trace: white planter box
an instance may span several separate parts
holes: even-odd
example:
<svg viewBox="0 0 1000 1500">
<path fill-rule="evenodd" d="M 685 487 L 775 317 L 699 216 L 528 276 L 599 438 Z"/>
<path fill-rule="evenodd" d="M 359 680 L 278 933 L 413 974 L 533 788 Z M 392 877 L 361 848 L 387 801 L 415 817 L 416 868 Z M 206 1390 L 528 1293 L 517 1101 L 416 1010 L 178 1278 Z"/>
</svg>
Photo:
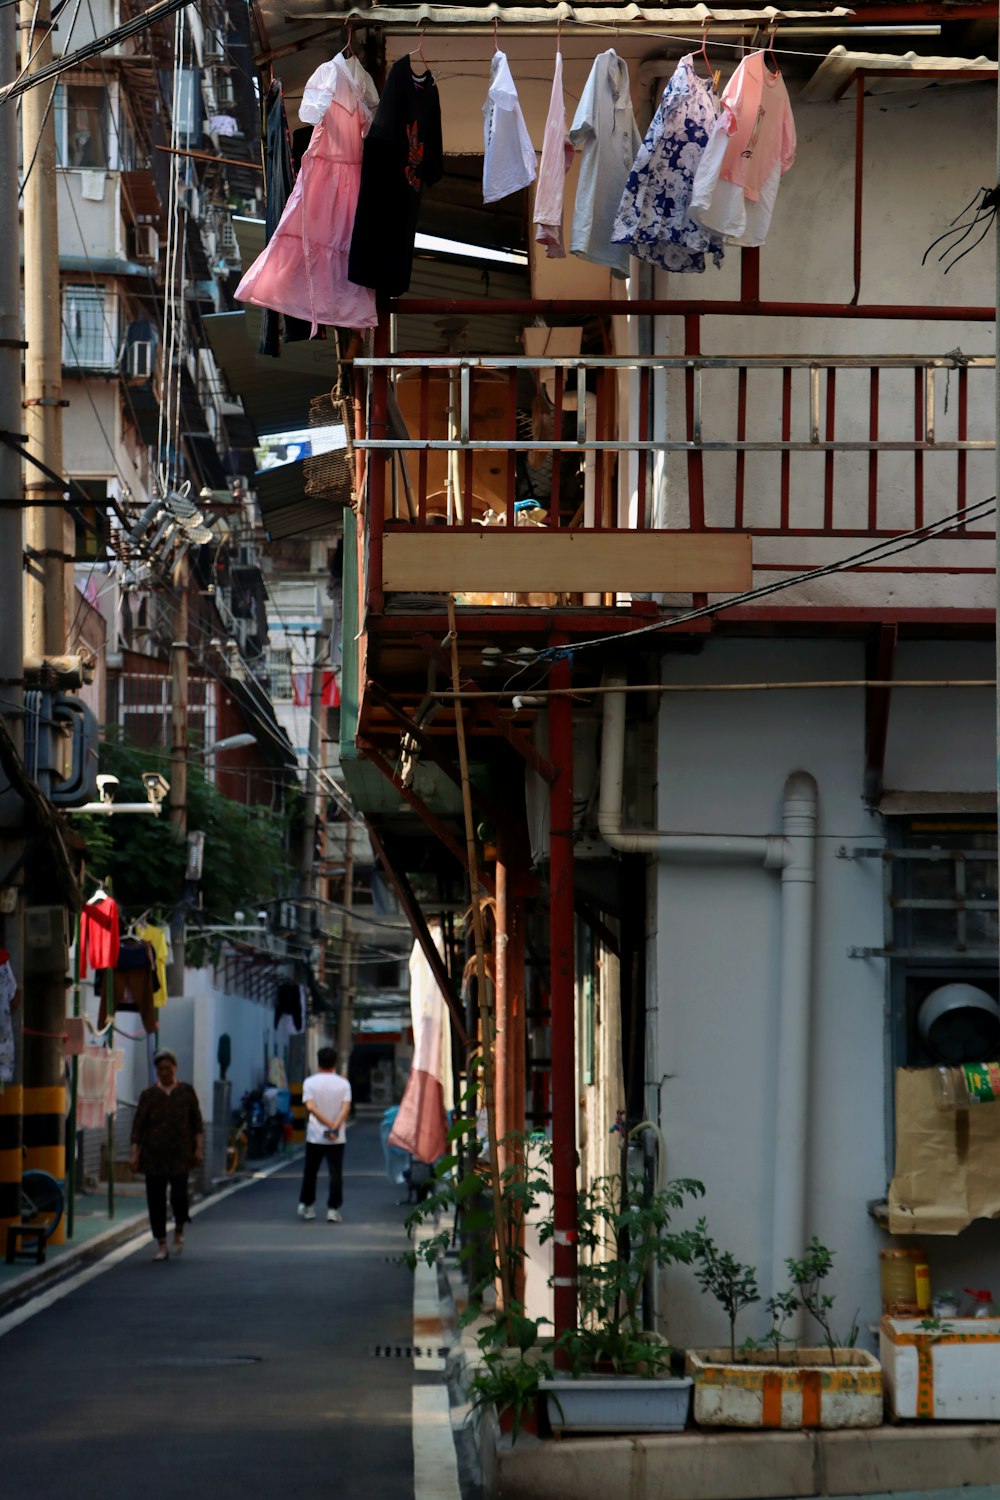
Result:
<svg viewBox="0 0 1000 1500">
<path fill-rule="evenodd" d="M 954 1420 L 969 1422 L 1000 1421 L 1000 1319 L 943 1319 L 949 1331 L 941 1335 L 919 1330 L 918 1320 L 885 1317 L 880 1322 L 880 1350 L 884 1371 L 889 1414 L 902 1419 Z"/>
<path fill-rule="evenodd" d="M 883 1422 L 882 1370 L 878 1361 L 864 1350 L 838 1348 L 834 1365 L 827 1349 L 807 1348 L 781 1352 L 780 1359 L 757 1352 L 752 1363 L 730 1363 L 728 1349 L 689 1350 L 685 1367 L 694 1380 L 694 1421 L 699 1426 L 780 1429 L 876 1427 Z"/>
<path fill-rule="evenodd" d="M 549 1420 L 554 1431 L 620 1432 L 625 1433 L 682 1431 L 687 1423 L 692 1383 L 689 1378 L 651 1378 L 594 1374 L 571 1379 L 542 1380 L 539 1387 L 546 1400 Z"/>
</svg>

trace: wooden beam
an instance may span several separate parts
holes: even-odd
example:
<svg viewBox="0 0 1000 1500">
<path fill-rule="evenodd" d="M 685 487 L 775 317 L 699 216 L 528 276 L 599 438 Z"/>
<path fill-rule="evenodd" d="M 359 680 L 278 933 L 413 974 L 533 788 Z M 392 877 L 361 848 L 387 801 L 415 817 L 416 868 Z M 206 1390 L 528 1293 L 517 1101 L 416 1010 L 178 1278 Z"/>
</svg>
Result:
<svg viewBox="0 0 1000 1500">
<path fill-rule="evenodd" d="M 629 591 L 676 593 L 740 593 L 752 584 L 751 536 L 738 533 L 694 533 L 663 531 L 617 532 L 548 532 L 534 528 L 508 532 L 494 528 L 477 531 L 388 531 L 383 538 L 382 583 L 385 590 L 422 593 L 479 591 L 496 592 L 556 592 L 565 593 Z"/>
<path fill-rule="evenodd" d="M 883 624 L 868 644 L 866 650 L 866 676 L 871 679 L 865 693 L 865 754 L 864 799 L 869 808 L 876 806 L 881 797 L 891 701 L 891 688 L 884 685 L 892 679 L 899 626 L 892 624 Z"/>
<path fill-rule="evenodd" d="M 399 794 L 418 814 L 428 828 L 468 873 L 468 867 L 464 850 L 459 842 L 442 822 L 412 790 L 404 785 L 400 777 L 370 742 L 359 738 L 356 743 L 366 759 L 392 784 Z M 479 870 L 479 880 L 490 896 L 495 895 L 495 887 L 492 879 L 485 871 Z"/>
<path fill-rule="evenodd" d="M 496 732 L 507 740 L 513 750 L 549 784 L 554 780 L 555 772 L 551 762 L 541 755 L 528 735 L 519 730 L 508 717 L 501 716 L 498 706 L 485 700 L 477 700 L 477 713 L 480 718 L 485 718 Z M 433 638 L 427 635 L 417 637 L 433 659 L 444 665 L 448 662 L 442 646 Z M 476 691 L 477 684 L 463 673 L 460 680 L 462 691 Z"/>
<path fill-rule="evenodd" d="M 416 939 L 422 950 L 450 1012 L 457 1036 L 464 1049 L 468 1047 L 469 1039 L 459 998 L 455 991 L 443 959 L 434 942 L 416 897 L 403 870 L 393 862 L 370 821 L 366 817 L 365 821 L 372 847 L 396 893 Z"/>
<path fill-rule="evenodd" d="M 373 680 L 369 679 L 366 685 L 366 696 L 379 705 L 422 750 L 428 754 L 446 776 L 460 789 L 462 784 L 459 769 L 452 760 L 443 754 L 426 729 L 418 724 L 399 707 L 389 693 Z M 496 820 L 498 813 L 496 807 L 473 786 L 472 795 L 474 801 L 486 815 Z M 448 733 L 453 735 L 453 728 L 449 725 Z"/>
</svg>

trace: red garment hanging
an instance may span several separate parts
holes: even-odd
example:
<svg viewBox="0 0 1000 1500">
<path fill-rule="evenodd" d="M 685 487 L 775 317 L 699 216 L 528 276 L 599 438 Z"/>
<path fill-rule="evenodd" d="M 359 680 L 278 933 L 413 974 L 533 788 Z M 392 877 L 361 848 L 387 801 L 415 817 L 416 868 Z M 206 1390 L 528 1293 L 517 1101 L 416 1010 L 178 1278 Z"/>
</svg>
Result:
<svg viewBox="0 0 1000 1500">
<path fill-rule="evenodd" d="M 118 960 L 120 947 L 119 916 L 117 904 L 113 898 L 106 895 L 85 905 L 81 915 L 80 937 L 81 949 L 81 975 L 85 975 L 89 969 L 114 968 Z"/>
</svg>

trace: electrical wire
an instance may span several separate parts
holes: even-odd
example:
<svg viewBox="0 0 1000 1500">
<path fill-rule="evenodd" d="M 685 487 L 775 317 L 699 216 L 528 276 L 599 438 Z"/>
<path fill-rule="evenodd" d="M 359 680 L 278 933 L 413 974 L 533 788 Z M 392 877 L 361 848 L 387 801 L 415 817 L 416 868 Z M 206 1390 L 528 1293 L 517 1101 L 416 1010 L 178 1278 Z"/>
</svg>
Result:
<svg viewBox="0 0 1000 1500">
<path fill-rule="evenodd" d="M 9 84 L 0 89 L 0 104 L 18 97 L 30 89 L 61 75 L 92 57 L 105 52 L 181 10 L 188 4 L 190 0 L 160 0 L 139 15 L 85 44 L 75 51 L 28 75 L 23 71 Z"/>
<path fill-rule="evenodd" d="M 728 598 L 628 632 L 628 640 L 667 629 L 763 598 L 792 587 L 892 557 L 957 530 L 973 521 L 984 519 L 996 511 L 996 496 L 991 496 L 926 525 L 884 540 L 836 562 L 798 573 Z M 575 642 L 571 646 L 550 648 L 539 652 L 538 659 L 552 661 L 562 658 L 571 658 L 576 652 L 609 644 L 621 644 L 623 637 L 621 633 Z"/>
</svg>

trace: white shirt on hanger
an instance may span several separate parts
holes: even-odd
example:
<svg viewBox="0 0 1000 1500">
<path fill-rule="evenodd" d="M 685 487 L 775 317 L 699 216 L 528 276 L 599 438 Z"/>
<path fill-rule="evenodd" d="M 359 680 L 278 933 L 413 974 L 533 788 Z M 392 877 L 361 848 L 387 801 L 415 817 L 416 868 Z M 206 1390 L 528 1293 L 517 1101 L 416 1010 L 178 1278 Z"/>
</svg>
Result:
<svg viewBox="0 0 1000 1500">
<path fill-rule="evenodd" d="M 612 244 L 613 227 L 626 183 L 641 142 L 632 109 L 627 64 L 611 48 L 596 58 L 570 129 L 570 141 L 582 151 L 569 250 L 583 259 L 610 267 L 617 277 L 626 278 L 629 272 L 629 246 Z"/>
<path fill-rule="evenodd" d="M 549 108 L 545 126 L 535 199 L 533 221 L 537 227 L 535 237 L 537 242 L 544 245 L 548 258 L 564 258 L 566 253 L 563 238 L 564 181 L 573 159 L 574 151 L 566 126 L 563 80 L 563 61 L 561 52 L 557 51 Z"/>
<path fill-rule="evenodd" d="M 299 119 L 306 124 L 319 124 L 338 91 L 338 76 L 345 74 L 354 82 L 364 101 L 374 113 L 378 103 L 378 93 L 373 80 L 356 56 L 340 53 L 316 69 L 307 81 L 299 109 Z M 357 99 L 352 89 L 339 89 L 340 102 L 351 112 L 356 108 Z"/>
<path fill-rule="evenodd" d="M 505 53 L 496 50 L 492 59 L 489 91 L 483 108 L 484 122 L 484 148 L 483 193 L 485 203 L 494 202 L 526 187 L 536 178 L 536 164 L 535 155 L 519 104 L 517 92 Z"/>
</svg>

